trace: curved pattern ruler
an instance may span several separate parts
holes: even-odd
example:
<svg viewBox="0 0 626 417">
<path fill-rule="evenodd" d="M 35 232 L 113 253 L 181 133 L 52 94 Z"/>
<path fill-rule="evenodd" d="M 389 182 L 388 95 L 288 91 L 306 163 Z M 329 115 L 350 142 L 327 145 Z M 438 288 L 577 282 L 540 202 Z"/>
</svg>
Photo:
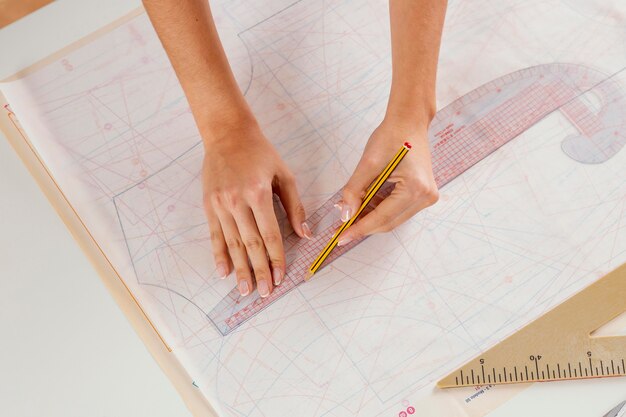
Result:
<svg viewBox="0 0 626 417">
<path fill-rule="evenodd" d="M 581 163 L 592 164 L 604 162 L 616 154 L 626 143 L 626 136 L 615 127 L 626 123 L 626 99 L 619 84 L 614 78 L 617 73 L 610 76 L 584 66 L 567 64 L 549 64 L 527 68 L 498 78 L 466 94 L 438 112 L 431 124 L 429 137 L 435 181 L 440 188 L 553 112 L 559 110 L 570 122 L 578 133 L 564 138 L 561 147 L 567 156 Z M 256 292 L 246 297 L 241 297 L 235 287 L 208 313 L 208 317 L 222 334 L 226 335 L 303 282 L 310 264 L 330 238 L 340 223 L 333 205 L 342 198 L 340 190 L 307 220 L 316 235 L 311 241 L 301 239 L 293 233 L 286 237 L 285 248 L 288 266 L 284 280 L 267 298 L 261 298 Z M 393 188 L 393 184 L 385 184 L 362 214 L 367 215 Z M 357 245 L 360 241 L 353 241 L 347 245 L 336 248 L 326 260 L 325 266 Z"/>
</svg>

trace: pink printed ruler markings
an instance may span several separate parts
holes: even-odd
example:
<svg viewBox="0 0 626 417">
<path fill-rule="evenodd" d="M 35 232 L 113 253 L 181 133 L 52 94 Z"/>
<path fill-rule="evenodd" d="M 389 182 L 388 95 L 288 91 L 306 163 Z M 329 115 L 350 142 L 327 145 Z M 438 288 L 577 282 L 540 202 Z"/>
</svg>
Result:
<svg viewBox="0 0 626 417">
<path fill-rule="evenodd" d="M 436 182 L 440 188 L 553 112 L 559 110 L 572 124 L 579 134 L 566 137 L 562 143 L 563 152 L 571 158 L 582 163 L 600 163 L 609 159 L 625 145 L 626 137 L 616 126 L 624 126 L 626 114 L 626 101 L 619 83 L 614 78 L 583 66 L 564 64 L 549 64 L 529 68 L 512 73 L 492 81 L 461 97 L 437 113 L 430 127 L 429 136 Z M 312 241 L 301 239 L 293 233 L 286 237 L 285 245 L 288 267 L 284 281 L 266 298 L 261 298 L 257 292 L 242 298 L 235 287 L 208 313 L 208 317 L 222 334 L 226 335 L 303 282 L 310 264 L 322 249 L 340 224 L 334 204 L 342 198 L 339 190 L 334 196 L 323 204 L 308 220 L 316 236 Z M 393 184 L 386 184 L 368 206 L 364 214 L 370 211 L 393 190 Z M 326 261 L 325 266 L 360 243 L 356 241 L 334 250 Z"/>
</svg>

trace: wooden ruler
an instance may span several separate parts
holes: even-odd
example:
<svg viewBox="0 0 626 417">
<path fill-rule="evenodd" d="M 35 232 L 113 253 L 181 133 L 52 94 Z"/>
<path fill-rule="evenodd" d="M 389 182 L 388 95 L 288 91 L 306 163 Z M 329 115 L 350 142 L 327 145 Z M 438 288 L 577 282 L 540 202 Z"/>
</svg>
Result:
<svg viewBox="0 0 626 417">
<path fill-rule="evenodd" d="M 626 311 L 626 263 L 589 286 L 485 352 L 473 359 L 438 382 L 437 386 L 441 388 L 472 386 L 486 384 L 496 384 L 592 378 L 626 375 L 626 336 L 592 336 L 593 332 Z"/>
</svg>

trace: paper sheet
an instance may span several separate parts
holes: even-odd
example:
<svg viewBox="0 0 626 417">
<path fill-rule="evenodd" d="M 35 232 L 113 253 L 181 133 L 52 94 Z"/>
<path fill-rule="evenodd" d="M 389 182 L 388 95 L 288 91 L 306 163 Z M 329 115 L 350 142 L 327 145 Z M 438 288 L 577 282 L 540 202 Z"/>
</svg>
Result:
<svg viewBox="0 0 626 417">
<path fill-rule="evenodd" d="M 296 289 L 225 337 L 207 318 L 207 313 L 232 289 L 235 280 L 218 281 L 210 254 L 199 176 L 203 150 L 187 102 L 146 16 L 142 14 L 1 88 L 39 154 L 82 219 L 201 390 L 221 416 L 395 416 L 415 410 L 420 415 L 483 415 L 520 389 L 509 387 L 456 391 L 451 395 L 432 390 L 435 380 L 626 260 L 626 150 L 620 149 L 607 160 L 580 162 L 568 154 L 563 141 L 587 129 L 561 111 L 544 118 L 443 188 L 440 201 L 391 233 L 372 237 L 322 271 L 316 279 Z M 387 1 L 224 1 L 212 1 L 214 15 L 236 76 L 264 131 L 296 175 L 307 211 L 313 212 L 349 178 L 368 136 L 383 116 L 391 76 Z M 520 2 L 509 0 L 450 2 L 443 36 L 438 83 L 438 103 L 441 108 L 484 84 L 514 72 L 538 65 L 569 63 L 609 78 L 626 92 L 624 36 L 626 6 L 616 1 Z M 610 104 L 587 97 L 601 122 L 600 131 L 621 141 L 626 112 L 605 117 Z"/>
</svg>

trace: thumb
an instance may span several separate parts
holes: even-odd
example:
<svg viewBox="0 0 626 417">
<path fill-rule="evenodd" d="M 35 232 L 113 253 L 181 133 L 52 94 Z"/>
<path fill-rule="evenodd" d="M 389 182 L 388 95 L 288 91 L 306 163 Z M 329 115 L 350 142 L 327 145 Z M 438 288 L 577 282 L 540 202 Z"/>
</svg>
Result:
<svg viewBox="0 0 626 417">
<path fill-rule="evenodd" d="M 289 221 L 292 227 L 298 236 L 309 239 L 313 238 L 311 232 L 305 221 L 306 219 L 306 214 L 298 193 L 295 178 L 291 172 L 287 171 L 278 176 L 278 188 L 277 193 L 286 212 Z"/>
<path fill-rule="evenodd" d="M 339 208 L 341 211 L 341 218 L 343 222 L 348 221 L 356 212 L 360 206 L 364 197 L 368 187 L 376 177 L 376 170 L 371 168 L 368 163 L 364 162 L 362 158 L 356 168 L 353 174 L 345 186 L 342 195 L 343 200 L 339 204 Z"/>
</svg>

